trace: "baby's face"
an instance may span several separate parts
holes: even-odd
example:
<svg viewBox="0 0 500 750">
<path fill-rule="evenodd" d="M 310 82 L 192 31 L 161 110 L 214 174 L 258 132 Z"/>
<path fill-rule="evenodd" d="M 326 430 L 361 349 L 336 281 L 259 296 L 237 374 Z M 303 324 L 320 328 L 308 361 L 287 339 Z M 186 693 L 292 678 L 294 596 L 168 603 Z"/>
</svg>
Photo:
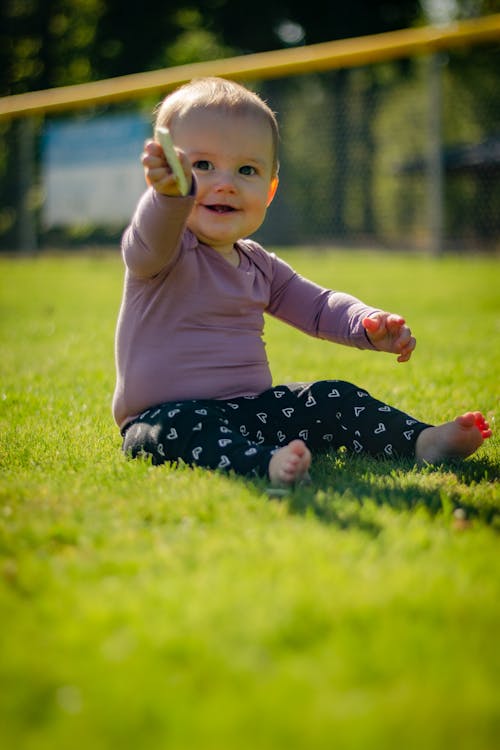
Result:
<svg viewBox="0 0 500 750">
<path fill-rule="evenodd" d="M 177 118 L 169 125 L 175 144 L 187 154 L 196 177 L 197 187 L 196 199 L 187 223 L 190 230 L 204 243 L 223 253 L 231 250 L 235 242 L 254 233 L 263 222 L 267 207 L 272 199 L 277 183 L 273 172 L 273 143 L 270 125 L 257 114 L 235 114 L 206 110 L 191 110 L 186 115 Z"/>
</svg>

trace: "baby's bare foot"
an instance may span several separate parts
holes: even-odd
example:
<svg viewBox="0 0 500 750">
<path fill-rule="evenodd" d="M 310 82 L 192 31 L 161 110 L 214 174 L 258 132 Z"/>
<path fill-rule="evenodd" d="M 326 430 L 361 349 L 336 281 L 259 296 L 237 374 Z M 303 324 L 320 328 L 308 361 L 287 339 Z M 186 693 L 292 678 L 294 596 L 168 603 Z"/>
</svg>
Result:
<svg viewBox="0 0 500 750">
<path fill-rule="evenodd" d="M 311 463 L 311 455 L 309 450 L 303 441 L 296 439 L 291 442 L 274 453 L 269 463 L 268 472 L 272 485 L 290 485 L 306 477 Z"/>
<path fill-rule="evenodd" d="M 482 444 L 485 439 L 490 437 L 492 433 L 487 422 L 481 412 L 467 412 L 454 420 L 434 427 L 429 427 L 421 432 L 416 443 L 416 458 L 420 461 L 431 463 L 438 462 L 448 458 L 464 458 L 475 452 Z"/>
</svg>

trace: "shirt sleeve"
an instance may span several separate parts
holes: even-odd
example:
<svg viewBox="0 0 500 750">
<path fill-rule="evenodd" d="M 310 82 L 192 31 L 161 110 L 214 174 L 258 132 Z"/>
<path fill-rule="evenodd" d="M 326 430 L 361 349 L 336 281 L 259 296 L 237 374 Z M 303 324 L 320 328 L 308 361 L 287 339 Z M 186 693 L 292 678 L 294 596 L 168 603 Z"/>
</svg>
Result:
<svg viewBox="0 0 500 750">
<path fill-rule="evenodd" d="M 187 197 L 168 197 L 160 194 L 151 187 L 141 197 L 131 222 L 122 236 L 122 255 L 129 272 L 136 277 L 151 278 L 170 265 L 174 263 L 180 248 L 180 242 L 187 218 L 194 202 L 194 189 Z"/>
<path fill-rule="evenodd" d="M 267 310 L 270 314 L 312 336 L 330 341 L 363 349 L 376 349 L 370 341 L 362 324 L 364 318 L 379 310 L 367 305 L 352 295 L 322 287 L 298 274 L 286 263 L 272 253 L 272 276 L 270 300 Z"/>
</svg>

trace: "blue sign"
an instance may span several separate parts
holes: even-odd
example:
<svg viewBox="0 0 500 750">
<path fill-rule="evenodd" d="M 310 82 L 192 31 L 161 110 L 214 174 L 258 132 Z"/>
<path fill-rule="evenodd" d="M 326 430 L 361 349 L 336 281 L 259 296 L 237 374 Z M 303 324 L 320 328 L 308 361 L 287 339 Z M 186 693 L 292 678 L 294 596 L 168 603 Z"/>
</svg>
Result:
<svg viewBox="0 0 500 750">
<path fill-rule="evenodd" d="M 123 162 L 137 159 L 145 140 L 152 135 L 152 123 L 145 118 L 138 115 L 116 115 L 101 117 L 86 121 L 48 122 L 42 139 L 43 157 L 53 166 L 94 162 Z"/>
</svg>

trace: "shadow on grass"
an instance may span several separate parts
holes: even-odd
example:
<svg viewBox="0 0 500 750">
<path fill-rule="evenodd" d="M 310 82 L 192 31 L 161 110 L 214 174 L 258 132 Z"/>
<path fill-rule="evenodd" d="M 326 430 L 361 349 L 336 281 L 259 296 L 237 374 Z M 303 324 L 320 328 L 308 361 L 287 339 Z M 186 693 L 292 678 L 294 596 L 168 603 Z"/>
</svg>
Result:
<svg viewBox="0 0 500 750">
<path fill-rule="evenodd" d="M 476 458 L 465 461 L 451 461 L 441 465 L 418 467 L 411 461 L 379 460 L 339 453 L 317 457 L 311 472 L 311 482 L 291 489 L 285 496 L 291 513 L 302 515 L 312 515 L 322 521 L 343 528 L 357 528 L 372 535 L 378 533 L 382 527 L 377 508 L 388 507 L 397 511 L 409 511 L 423 507 L 432 516 L 443 514 L 451 518 L 458 507 L 468 520 L 477 519 L 484 523 L 500 527 L 500 491 L 494 492 L 493 488 L 500 475 L 498 464 L 486 459 Z"/>
</svg>

